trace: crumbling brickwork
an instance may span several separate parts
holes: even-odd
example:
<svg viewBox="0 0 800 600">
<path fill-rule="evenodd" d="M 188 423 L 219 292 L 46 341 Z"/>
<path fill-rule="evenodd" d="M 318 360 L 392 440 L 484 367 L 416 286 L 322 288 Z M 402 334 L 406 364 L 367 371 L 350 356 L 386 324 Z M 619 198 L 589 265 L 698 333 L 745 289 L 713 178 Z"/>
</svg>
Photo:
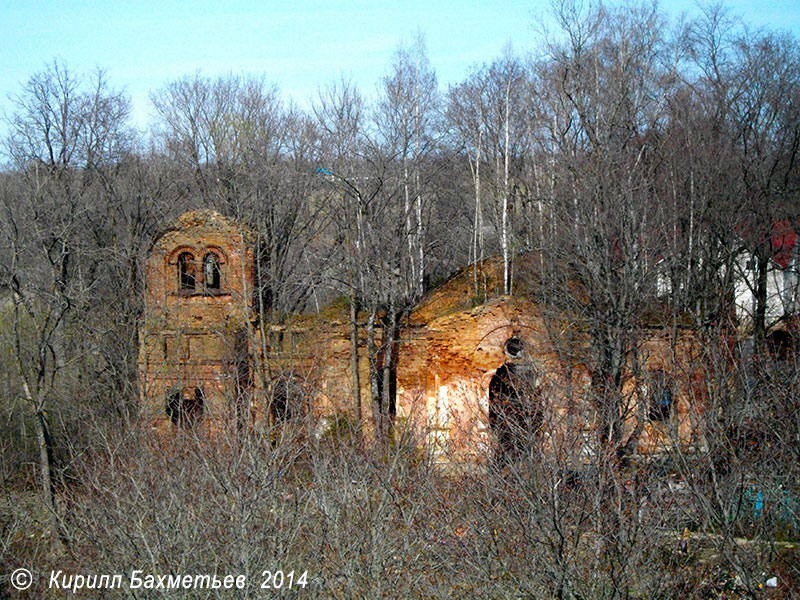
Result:
<svg viewBox="0 0 800 600">
<path fill-rule="evenodd" d="M 398 420 L 409 423 L 428 449 L 442 461 L 482 459 L 490 455 L 504 431 L 495 416 L 509 399 L 494 391 L 504 389 L 503 379 L 510 371 L 523 405 L 512 412 L 524 425 L 535 426 L 547 420 L 539 444 L 556 444 L 555 437 L 585 441 L 588 453 L 596 442 L 597 408 L 587 400 L 592 379 L 587 364 L 588 341 L 573 322 L 547 319 L 539 306 L 525 296 L 499 296 L 471 307 L 467 301 L 467 273 L 463 273 L 433 292 L 410 315 L 408 325 L 402 331 L 397 373 Z M 638 344 L 639 376 L 627 371 L 622 392 L 628 404 L 624 425 L 629 436 L 641 422 L 636 450 L 642 454 L 657 451 L 676 435 L 686 447 L 703 445 L 692 423 L 700 408 L 695 402 L 702 388 L 702 363 L 691 331 L 678 331 L 676 339 L 668 328 L 643 328 L 648 335 Z"/>
<path fill-rule="evenodd" d="M 250 384 L 251 338 L 249 329 L 253 310 L 253 248 L 248 230 L 212 211 L 193 211 L 183 215 L 176 224 L 159 235 L 154 243 L 146 264 L 145 311 L 141 325 L 139 365 L 142 408 L 145 421 L 162 430 L 203 420 L 236 417 L 238 395 L 245 393 Z"/>
<path fill-rule="evenodd" d="M 301 411 L 319 434 L 339 415 L 355 413 L 349 324 L 346 303 L 335 303 L 316 315 L 297 315 L 275 325 L 258 319 L 253 301 L 256 286 L 253 237 L 248 229 L 212 211 L 192 211 L 156 238 L 147 261 L 145 311 L 141 328 L 139 366 L 143 421 L 162 431 L 199 423 L 250 423 L 279 418 Z M 583 400 L 590 387 L 585 333 L 562 314 L 562 323 L 546 318 L 529 293 L 502 297 L 487 289 L 490 301 L 475 303 L 467 269 L 431 293 L 405 317 L 397 333 L 395 425 L 410 433 L 439 460 L 482 460 L 514 436 L 510 429 L 503 429 L 501 417 L 509 412 L 534 428 L 546 418 L 550 445 L 561 432 L 578 440 L 597 440 L 592 430 L 598 421 L 596 408 Z M 625 420 L 629 433 L 638 427 L 639 452 L 651 452 L 675 433 L 686 445 L 698 445 L 691 423 L 700 365 L 690 331 L 675 337 L 665 329 L 652 328 L 637 348 L 639 374 L 627 373 L 622 393 L 631 401 Z M 360 316 L 359 366 L 362 420 L 369 435 L 371 390 L 364 332 L 365 315 Z M 502 263 L 487 261 L 481 276 L 485 282 L 502 281 Z M 534 273 L 535 263 L 519 265 L 518 285 L 524 288 L 523 273 Z M 375 342 L 381 345 L 380 327 Z"/>
</svg>

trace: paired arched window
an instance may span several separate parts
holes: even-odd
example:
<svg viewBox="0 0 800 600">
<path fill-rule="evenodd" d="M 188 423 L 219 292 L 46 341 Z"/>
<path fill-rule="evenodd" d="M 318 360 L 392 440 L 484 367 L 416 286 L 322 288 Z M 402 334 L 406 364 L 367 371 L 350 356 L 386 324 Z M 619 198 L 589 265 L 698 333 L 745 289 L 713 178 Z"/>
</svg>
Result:
<svg viewBox="0 0 800 600">
<path fill-rule="evenodd" d="M 202 261 L 196 258 L 195 252 L 188 249 L 179 252 L 176 262 L 171 264 L 177 264 L 178 286 L 178 292 L 182 295 L 193 295 L 197 293 L 206 293 L 213 295 L 220 293 L 222 286 L 222 266 L 225 261 L 219 251 L 207 249 L 202 256 Z"/>
</svg>

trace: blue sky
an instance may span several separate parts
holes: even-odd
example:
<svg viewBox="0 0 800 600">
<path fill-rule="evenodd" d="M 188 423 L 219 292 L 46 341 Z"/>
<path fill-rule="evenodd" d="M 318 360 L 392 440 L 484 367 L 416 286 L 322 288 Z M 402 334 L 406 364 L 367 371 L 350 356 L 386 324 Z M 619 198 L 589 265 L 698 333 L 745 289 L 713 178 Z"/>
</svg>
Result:
<svg viewBox="0 0 800 600">
<path fill-rule="evenodd" d="M 472 65 L 495 58 L 509 41 L 521 53 L 535 46 L 534 22 L 548 13 L 548 0 L 443 1 L 439 0 L 320 2 L 316 1 L 232 0 L 216 2 L 205 0 L 0 0 L 0 118 L 13 110 L 7 96 L 18 91 L 27 78 L 58 56 L 75 72 L 87 72 L 99 66 L 107 70 L 112 87 L 125 90 L 132 97 L 135 123 L 144 127 L 149 117 L 149 95 L 167 82 L 198 71 L 207 76 L 226 74 L 265 74 L 267 80 L 277 84 L 285 96 L 305 106 L 317 88 L 342 74 L 351 76 L 368 95 L 387 71 L 392 53 L 401 41 L 409 41 L 420 30 L 426 37 L 430 60 L 443 86 L 462 80 Z M 729 0 L 726 5 L 753 25 L 789 29 L 800 38 L 800 0 Z M 671 14 L 698 11 L 692 0 L 673 0 L 660 5 Z M 6 131 L 5 124 L 0 124 L 0 136 Z"/>
</svg>

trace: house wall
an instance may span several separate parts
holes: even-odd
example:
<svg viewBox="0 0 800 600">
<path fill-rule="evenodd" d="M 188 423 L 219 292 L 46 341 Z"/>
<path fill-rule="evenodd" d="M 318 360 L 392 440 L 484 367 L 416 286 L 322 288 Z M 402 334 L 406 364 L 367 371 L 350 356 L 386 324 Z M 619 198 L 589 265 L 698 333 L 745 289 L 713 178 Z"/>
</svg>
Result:
<svg viewBox="0 0 800 600">
<path fill-rule="evenodd" d="M 766 323 L 768 327 L 783 317 L 796 314 L 800 308 L 800 279 L 798 250 L 797 247 L 785 267 L 772 260 L 768 262 L 766 304 Z M 756 260 L 751 253 L 743 251 L 735 263 L 734 284 L 734 292 L 737 318 L 742 329 L 749 332 L 752 328 L 756 305 L 756 293 L 757 279 Z"/>
<path fill-rule="evenodd" d="M 267 350 L 265 358 L 257 361 L 264 372 L 261 377 L 265 382 L 291 378 L 308 396 L 311 404 L 303 409 L 309 414 L 317 432 L 322 434 L 338 415 L 353 415 L 355 411 L 351 359 L 350 326 L 345 317 L 330 311 L 324 314 L 290 319 L 288 323 L 268 326 L 266 335 L 272 340 L 264 346 Z M 369 420 L 370 413 L 370 388 L 369 369 L 362 315 L 360 333 L 358 366 L 362 414 Z M 381 344 L 381 330 L 378 326 L 376 330 L 376 343 Z M 265 390 L 268 401 L 270 392 L 266 383 Z"/>
<path fill-rule="evenodd" d="M 510 359 L 505 353 L 504 345 L 509 338 L 517 337 L 525 343 L 525 357 L 542 373 L 552 373 L 554 356 L 543 330 L 544 325 L 535 307 L 523 298 L 508 297 L 497 299 L 471 309 L 458 311 L 432 320 L 423 326 L 401 330 L 397 375 L 397 417 L 403 423 L 407 423 L 435 456 L 441 460 L 458 459 L 487 453 L 491 444 L 488 422 L 488 386 L 494 371 Z"/>
</svg>

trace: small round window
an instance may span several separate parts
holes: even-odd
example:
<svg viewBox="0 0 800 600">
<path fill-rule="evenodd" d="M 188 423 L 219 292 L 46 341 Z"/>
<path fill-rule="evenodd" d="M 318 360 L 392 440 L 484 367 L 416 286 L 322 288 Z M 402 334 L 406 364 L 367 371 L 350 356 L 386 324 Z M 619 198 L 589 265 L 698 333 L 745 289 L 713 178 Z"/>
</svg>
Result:
<svg viewBox="0 0 800 600">
<path fill-rule="evenodd" d="M 524 342 L 518 337 L 515 336 L 510 338 L 505 342 L 504 349 L 507 356 L 512 359 L 516 359 L 520 358 L 523 354 L 524 350 Z"/>
</svg>

